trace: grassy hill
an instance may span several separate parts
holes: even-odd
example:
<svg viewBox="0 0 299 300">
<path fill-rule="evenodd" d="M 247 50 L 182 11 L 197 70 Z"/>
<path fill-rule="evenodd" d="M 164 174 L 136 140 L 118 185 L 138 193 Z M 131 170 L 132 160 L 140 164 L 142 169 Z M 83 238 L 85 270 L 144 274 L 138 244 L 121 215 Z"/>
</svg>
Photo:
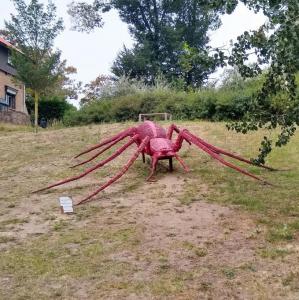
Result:
<svg viewBox="0 0 299 300">
<path fill-rule="evenodd" d="M 265 186 L 221 165 L 193 146 L 184 145 L 181 155 L 192 170 L 186 174 L 176 162 L 174 173 L 168 173 L 166 161 L 159 164 L 155 182 L 145 182 L 150 167 L 139 158 L 129 171 L 120 180 L 100 194 L 89 204 L 77 207 L 74 215 L 61 215 L 57 197 L 64 195 L 72 196 L 76 202 L 113 176 L 125 163 L 132 153 L 134 146 L 108 165 L 78 181 L 38 194 L 30 194 L 33 190 L 83 171 L 85 167 L 80 167 L 76 170 L 68 168 L 75 162 L 72 157 L 85 147 L 135 124 L 131 123 L 118 123 L 106 125 L 94 125 L 55 130 L 45 130 L 36 135 L 29 129 L 4 125 L 0 125 L 0 185 L 0 299 L 9 299 L 212 299 L 297 299 L 299 295 L 299 193 L 298 189 L 299 175 L 299 134 L 286 147 L 273 151 L 267 164 L 285 171 L 271 172 L 254 167 L 243 167 L 271 182 L 276 186 Z M 263 132 L 245 135 L 228 132 L 223 123 L 195 122 L 178 122 L 179 127 L 185 127 L 213 144 L 249 157 L 255 156 Z M 161 122 L 166 128 L 170 124 Z"/>
</svg>

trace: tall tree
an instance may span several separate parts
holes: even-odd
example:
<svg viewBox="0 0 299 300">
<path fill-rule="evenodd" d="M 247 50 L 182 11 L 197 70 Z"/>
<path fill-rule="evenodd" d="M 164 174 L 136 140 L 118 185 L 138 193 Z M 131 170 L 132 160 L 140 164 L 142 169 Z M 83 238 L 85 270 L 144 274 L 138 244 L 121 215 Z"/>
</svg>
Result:
<svg viewBox="0 0 299 300">
<path fill-rule="evenodd" d="M 41 93 L 53 86 L 61 77 L 61 70 L 60 51 L 53 51 L 53 43 L 55 38 L 63 29 L 63 20 L 56 17 L 56 6 L 49 0 L 46 7 L 37 0 L 32 0 L 28 5 L 22 0 L 12 0 L 17 11 L 16 15 L 11 14 L 11 20 L 5 22 L 6 34 L 10 41 L 13 41 L 19 51 L 12 50 L 12 63 L 17 71 L 17 79 L 25 83 L 25 85 L 33 91 L 35 100 L 35 127 L 37 132 L 38 124 L 38 102 Z"/>
<path fill-rule="evenodd" d="M 116 9 L 123 21 L 129 25 L 129 30 L 135 41 L 133 49 L 123 49 L 115 61 L 112 68 L 113 73 L 118 76 L 125 75 L 136 78 L 142 78 L 149 82 L 153 82 L 155 76 L 161 74 L 170 80 L 181 78 L 189 85 L 197 86 L 202 84 L 207 78 L 208 74 L 214 71 L 219 61 L 219 57 L 207 45 L 209 41 L 208 31 L 218 28 L 220 24 L 217 10 L 206 1 L 198 0 L 178 0 L 174 1 L 164 0 L 95 0 L 92 5 L 82 2 L 71 4 L 69 12 L 73 19 L 75 29 L 90 31 L 95 28 L 103 26 L 102 14 L 112 9 Z M 189 49 L 194 49 L 193 54 L 197 54 L 198 59 L 194 59 L 192 68 L 184 69 L 181 62 L 184 57 L 187 48 L 183 45 L 188 45 Z"/>
</svg>

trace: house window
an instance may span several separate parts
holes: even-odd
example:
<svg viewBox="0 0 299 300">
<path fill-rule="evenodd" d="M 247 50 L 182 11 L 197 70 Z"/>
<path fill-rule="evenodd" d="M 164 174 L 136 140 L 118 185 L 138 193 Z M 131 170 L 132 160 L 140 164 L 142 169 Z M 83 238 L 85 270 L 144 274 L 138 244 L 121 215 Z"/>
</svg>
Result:
<svg viewBox="0 0 299 300">
<path fill-rule="evenodd" d="M 16 97 L 17 91 L 14 89 L 7 87 L 6 88 L 6 94 L 5 99 L 7 104 L 9 108 L 14 109 L 16 109 Z"/>
<path fill-rule="evenodd" d="M 11 53 L 12 52 L 8 51 L 8 57 L 7 62 L 11 67 L 12 65 L 12 58 Z"/>
</svg>

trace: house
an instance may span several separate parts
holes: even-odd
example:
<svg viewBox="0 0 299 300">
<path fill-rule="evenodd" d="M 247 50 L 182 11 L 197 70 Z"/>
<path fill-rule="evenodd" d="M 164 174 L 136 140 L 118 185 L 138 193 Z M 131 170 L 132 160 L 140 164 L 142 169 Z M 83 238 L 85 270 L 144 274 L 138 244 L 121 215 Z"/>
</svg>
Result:
<svg viewBox="0 0 299 300">
<path fill-rule="evenodd" d="M 17 124 L 28 124 L 30 120 L 27 110 L 25 102 L 25 85 L 14 82 L 14 76 L 16 75 L 16 71 L 10 63 L 10 50 L 13 46 L 7 41 L 0 37 L 0 122 L 7 122 Z"/>
</svg>

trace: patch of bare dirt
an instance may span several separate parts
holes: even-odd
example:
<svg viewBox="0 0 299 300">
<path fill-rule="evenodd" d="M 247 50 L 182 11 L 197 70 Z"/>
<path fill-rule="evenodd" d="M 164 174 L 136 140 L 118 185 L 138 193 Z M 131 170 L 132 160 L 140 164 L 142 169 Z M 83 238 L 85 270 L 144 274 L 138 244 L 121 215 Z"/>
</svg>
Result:
<svg viewBox="0 0 299 300">
<path fill-rule="evenodd" d="M 217 204 L 207 203 L 201 195 L 198 200 L 188 205 L 181 205 L 177 198 L 184 190 L 185 178 L 174 173 L 164 175 L 155 182 L 145 184 L 128 196 L 114 199 L 120 207 L 125 208 L 121 213 L 123 220 L 119 220 L 120 223 L 133 223 L 142 228 L 143 238 L 139 253 L 143 258 L 136 259 L 136 254 L 126 251 L 111 255 L 112 259 L 134 263 L 139 271 L 133 277 L 142 280 L 154 279 L 162 265 L 158 257 L 162 257 L 167 263 L 167 267 L 178 273 L 187 272 L 197 275 L 199 279 L 190 284 L 190 288 L 198 290 L 197 298 L 207 299 L 299 299 L 299 283 L 297 292 L 284 285 L 282 279 L 287 277 L 294 262 L 299 258 L 298 245 L 286 246 L 292 249 L 287 259 L 265 259 L 260 256 L 259 252 L 272 246 L 265 241 L 265 228 L 260 225 L 256 225 L 256 221 L 246 213 L 242 212 L 235 208 L 222 206 Z M 113 202 L 104 200 L 103 204 L 108 214 L 114 215 L 116 206 L 110 207 Z M 207 192 L 207 187 L 202 185 L 202 195 Z M 195 282 L 199 287 L 194 286 Z"/>
</svg>

